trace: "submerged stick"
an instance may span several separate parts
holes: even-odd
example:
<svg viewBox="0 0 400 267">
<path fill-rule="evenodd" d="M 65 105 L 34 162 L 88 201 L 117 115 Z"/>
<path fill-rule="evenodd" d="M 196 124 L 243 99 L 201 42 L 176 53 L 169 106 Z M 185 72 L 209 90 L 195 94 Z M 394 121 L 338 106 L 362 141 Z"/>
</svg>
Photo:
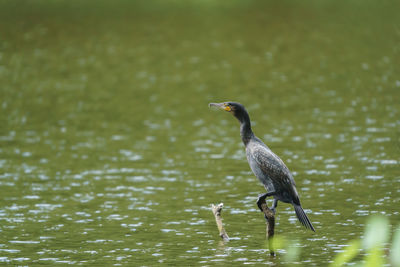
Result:
<svg viewBox="0 0 400 267">
<path fill-rule="evenodd" d="M 270 254 L 271 256 L 275 256 L 275 252 L 273 244 L 273 240 L 275 224 L 275 215 L 273 211 L 268 207 L 265 200 L 264 201 L 261 205 L 267 224 L 266 229 L 267 237 L 269 245 Z"/>
<path fill-rule="evenodd" d="M 216 222 L 219 232 L 220 237 L 225 241 L 229 241 L 229 237 L 226 232 L 223 226 L 221 214 L 223 203 L 221 203 L 216 206 L 213 204 L 211 205 L 212 211 L 215 217 Z"/>
</svg>

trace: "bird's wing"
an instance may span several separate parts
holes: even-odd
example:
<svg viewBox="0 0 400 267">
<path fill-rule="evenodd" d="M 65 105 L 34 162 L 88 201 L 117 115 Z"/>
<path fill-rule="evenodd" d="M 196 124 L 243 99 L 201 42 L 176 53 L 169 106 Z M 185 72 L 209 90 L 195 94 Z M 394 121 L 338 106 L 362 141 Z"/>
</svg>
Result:
<svg viewBox="0 0 400 267">
<path fill-rule="evenodd" d="M 271 176 L 272 179 L 277 178 L 281 179 L 285 177 L 287 177 L 290 181 L 291 175 L 289 170 L 281 159 L 270 150 L 266 147 L 258 146 L 259 147 L 255 147 L 252 154 L 259 167 L 270 176 Z"/>
<path fill-rule="evenodd" d="M 269 176 L 272 181 L 274 185 L 275 190 L 284 192 L 289 193 L 290 196 L 296 203 L 298 198 L 297 192 L 295 188 L 295 182 L 289 170 L 282 160 L 276 155 L 268 148 L 263 146 L 256 146 L 252 152 L 253 157 L 255 161 L 259 167 L 265 174 Z"/>
</svg>

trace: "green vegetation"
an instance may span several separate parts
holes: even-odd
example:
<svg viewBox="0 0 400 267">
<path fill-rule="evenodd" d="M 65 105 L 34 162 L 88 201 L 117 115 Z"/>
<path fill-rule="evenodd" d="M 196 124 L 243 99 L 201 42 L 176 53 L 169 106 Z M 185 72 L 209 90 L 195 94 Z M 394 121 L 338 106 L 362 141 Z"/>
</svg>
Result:
<svg viewBox="0 0 400 267">
<path fill-rule="evenodd" d="M 359 240 L 355 240 L 351 241 L 346 249 L 341 253 L 337 255 L 331 266 L 342 266 L 345 264 L 350 262 L 359 255 L 363 255 L 363 260 L 356 261 L 358 266 L 383 266 L 391 261 L 392 266 L 400 266 L 399 247 L 400 249 L 400 224 L 397 228 L 393 236 L 391 248 L 389 252 L 390 257 L 386 257 L 388 249 L 387 244 L 389 238 L 390 226 L 388 219 L 382 216 L 374 216 L 369 219 L 365 229 L 364 237 Z"/>
<path fill-rule="evenodd" d="M 392 266 L 400 266 L 400 226 L 399 224 L 390 239 L 390 226 L 389 221 L 386 217 L 374 215 L 368 218 L 363 237 L 350 241 L 344 250 L 336 255 L 330 265 L 330 267 L 335 267 L 344 266 L 350 263 L 355 264 L 355 266 L 375 267 L 384 266 L 388 264 Z M 274 241 L 277 249 L 286 249 L 286 253 L 284 256 L 284 261 L 288 263 L 293 263 L 298 261 L 300 257 L 300 251 L 301 249 L 297 241 L 288 241 L 285 237 L 277 236 Z M 391 238 L 391 244 L 388 242 Z"/>
</svg>

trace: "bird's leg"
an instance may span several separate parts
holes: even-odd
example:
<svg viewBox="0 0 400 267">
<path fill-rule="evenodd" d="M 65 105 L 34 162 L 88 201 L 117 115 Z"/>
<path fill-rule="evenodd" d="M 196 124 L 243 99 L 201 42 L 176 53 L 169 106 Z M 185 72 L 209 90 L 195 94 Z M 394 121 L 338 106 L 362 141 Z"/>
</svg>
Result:
<svg viewBox="0 0 400 267">
<path fill-rule="evenodd" d="M 263 212 L 263 210 L 261 206 L 262 203 L 265 202 L 265 199 L 270 196 L 272 196 L 276 193 L 274 192 L 266 192 L 268 193 L 261 194 L 259 195 L 256 203 L 257 203 L 257 205 L 262 212 Z"/>
<path fill-rule="evenodd" d="M 273 206 L 270 208 L 273 213 L 275 214 L 276 212 L 276 208 L 278 204 L 278 201 L 275 197 L 274 199 Z"/>
</svg>

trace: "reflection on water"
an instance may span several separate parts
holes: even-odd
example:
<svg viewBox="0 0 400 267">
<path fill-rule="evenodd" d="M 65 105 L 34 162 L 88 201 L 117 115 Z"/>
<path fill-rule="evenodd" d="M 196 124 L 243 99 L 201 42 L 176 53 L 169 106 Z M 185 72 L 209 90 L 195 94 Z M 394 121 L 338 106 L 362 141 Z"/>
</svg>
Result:
<svg viewBox="0 0 400 267">
<path fill-rule="evenodd" d="M 260 3 L 197 3 L 143 4 L 122 2 L 115 6 L 105 3 L 90 8 L 82 2 L 78 13 L 74 3 L 61 2 L 48 5 L 37 1 L 32 6 L 15 8 L 12 3 L 2 3 L 0 24 L 4 37 L 0 42 L 1 119 L 0 140 L 0 262 L 11 264 L 152 265 L 161 264 L 208 265 L 232 263 L 245 264 L 278 264 L 287 262 L 286 249 L 279 249 L 277 258 L 270 258 L 265 240 L 265 223 L 255 204 L 257 196 L 263 189 L 249 169 L 239 135 L 238 123 L 229 115 L 207 109 L 207 103 L 228 100 L 240 101 L 247 106 L 254 123 L 254 130 L 287 164 L 292 171 L 305 209 L 317 230 L 315 234 L 305 231 L 298 222 L 292 207 L 283 203 L 278 206 L 276 234 L 298 240 L 291 246 L 301 248 L 298 262 L 318 266 L 325 264 L 351 240 L 361 234 L 366 216 L 379 213 L 388 217 L 393 225 L 400 223 L 399 204 L 399 86 L 399 52 L 398 34 L 393 26 L 400 23 L 392 5 L 373 7 L 368 2 L 364 8 L 350 2 L 342 6 L 335 5 L 287 3 L 268 5 Z M 224 202 L 224 224 L 232 239 L 224 244 L 219 238 L 209 204 Z M 352 8 L 360 9 L 360 14 L 348 14 Z"/>
</svg>

